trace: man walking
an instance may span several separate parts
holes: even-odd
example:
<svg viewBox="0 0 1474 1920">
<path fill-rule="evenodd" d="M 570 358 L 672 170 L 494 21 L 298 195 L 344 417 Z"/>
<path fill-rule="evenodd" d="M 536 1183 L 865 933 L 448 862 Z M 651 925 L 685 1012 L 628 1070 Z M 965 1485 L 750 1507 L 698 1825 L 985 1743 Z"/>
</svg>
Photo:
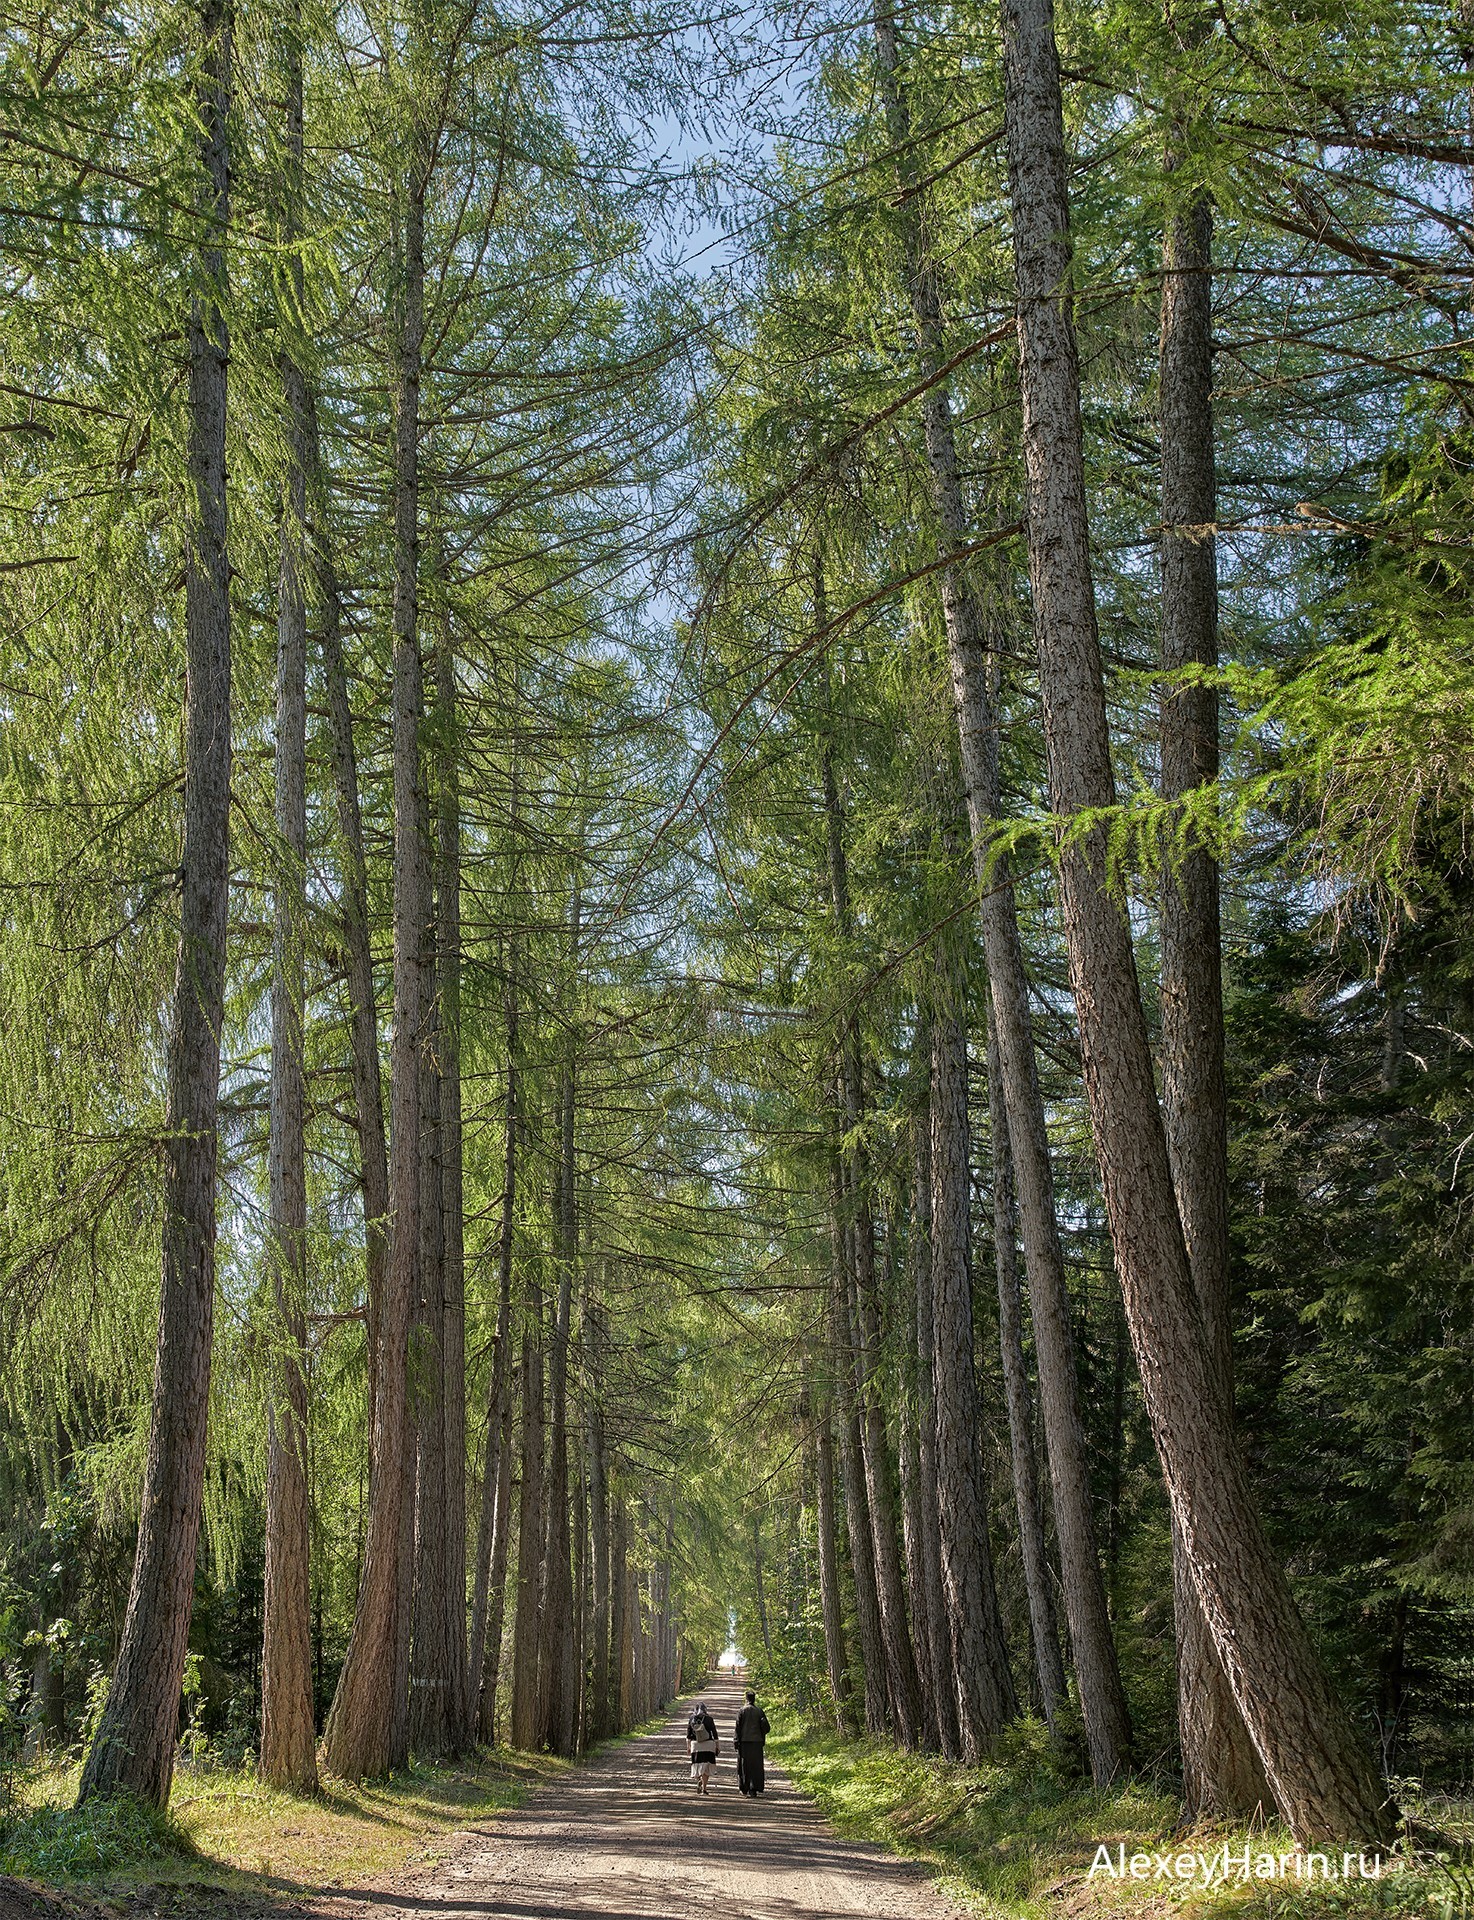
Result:
<svg viewBox="0 0 1474 1920">
<path fill-rule="evenodd" d="M 755 1693 L 749 1690 L 746 1694 L 746 1703 L 737 1716 L 734 1735 L 737 1755 L 739 1788 L 744 1795 L 754 1797 L 764 1792 L 764 1742 L 770 1730 L 770 1724 L 764 1711 L 756 1704 Z"/>
</svg>

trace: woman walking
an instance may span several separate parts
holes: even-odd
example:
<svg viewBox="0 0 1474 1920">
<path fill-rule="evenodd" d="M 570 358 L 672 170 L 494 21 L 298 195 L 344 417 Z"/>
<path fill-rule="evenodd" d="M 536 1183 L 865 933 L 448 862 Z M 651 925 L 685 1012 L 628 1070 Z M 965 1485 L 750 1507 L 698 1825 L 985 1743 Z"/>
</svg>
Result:
<svg viewBox="0 0 1474 1920">
<path fill-rule="evenodd" d="M 720 1745 L 715 1723 L 705 1703 L 700 1702 L 690 1717 L 686 1732 L 691 1764 L 691 1773 L 697 1795 L 709 1796 L 709 1784 L 712 1771 L 720 1750 Z"/>
</svg>

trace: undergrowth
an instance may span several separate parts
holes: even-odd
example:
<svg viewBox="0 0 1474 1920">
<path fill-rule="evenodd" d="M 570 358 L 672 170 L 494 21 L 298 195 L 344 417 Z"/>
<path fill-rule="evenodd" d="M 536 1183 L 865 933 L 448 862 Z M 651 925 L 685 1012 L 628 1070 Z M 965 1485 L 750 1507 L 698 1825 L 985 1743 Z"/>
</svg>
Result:
<svg viewBox="0 0 1474 1920">
<path fill-rule="evenodd" d="M 410 1866 L 436 1858 L 451 1834 L 491 1814 L 520 1804 L 530 1784 L 567 1764 L 551 1758 L 498 1751 L 444 1766 L 413 1765 L 384 1781 L 359 1785 L 328 1779 L 316 1797 L 296 1797 L 269 1787 L 248 1767 L 180 1764 L 167 1814 L 122 1794 L 74 1806 L 79 1769 L 76 1763 L 35 1768 L 16 1775 L 11 1808 L 0 1821 L 0 1872 L 51 1886 L 85 1886 L 120 1892 L 139 1885 L 202 1885 L 278 1895 L 329 1888 L 371 1887 Z"/>
<path fill-rule="evenodd" d="M 1389 1860 L 1379 1878 L 1242 1880 L 1236 1875 L 1211 1886 L 1153 1877 L 1139 1882 L 1090 1869 L 1105 1846 L 1111 1856 L 1205 1854 L 1293 1855 L 1293 1844 L 1283 1828 L 1188 1825 L 1174 1796 L 1145 1780 L 1100 1792 L 1055 1767 L 1040 1731 L 1024 1724 L 995 1763 L 975 1769 L 900 1751 L 881 1741 L 848 1739 L 794 1722 L 770 1738 L 769 1751 L 841 1832 L 930 1864 L 951 1892 L 977 1911 L 1014 1920 L 1290 1920 L 1470 1920 L 1474 1873 L 1458 1860 L 1474 1858 L 1474 1806 L 1441 1803 L 1437 1821 L 1453 1840 L 1441 1859 L 1427 1853 Z"/>
</svg>

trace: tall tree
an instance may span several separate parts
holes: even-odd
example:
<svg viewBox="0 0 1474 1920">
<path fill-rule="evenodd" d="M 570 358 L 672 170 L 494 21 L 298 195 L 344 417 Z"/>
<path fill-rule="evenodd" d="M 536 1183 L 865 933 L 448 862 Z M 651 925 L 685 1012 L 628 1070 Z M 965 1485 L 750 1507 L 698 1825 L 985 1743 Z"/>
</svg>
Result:
<svg viewBox="0 0 1474 1920">
<path fill-rule="evenodd" d="M 980 890 L 980 916 L 1010 1144 L 1014 1155 L 1064 1594 L 1094 1780 L 1107 1785 L 1130 1759 L 1132 1729 L 1118 1667 L 1096 1542 L 1046 1121 L 1035 1056 L 1027 978 L 1013 887 L 1006 859 L 994 866 L 995 839 L 1003 811 L 996 713 L 987 680 L 988 639 L 976 589 L 960 556 L 942 574 L 943 613 L 975 867 Z M 961 555 L 970 538 L 949 387 L 942 375 L 947 361 L 939 271 L 925 225 L 925 187 L 915 177 L 911 120 L 902 86 L 895 15 L 884 5 L 876 14 L 876 37 L 892 144 L 907 180 L 902 219 L 909 292 L 928 392 L 922 406 L 926 453 L 943 558 Z"/>
<path fill-rule="evenodd" d="M 1108 883 L 1103 828 L 1067 836 L 1060 855 L 1061 894 L 1087 1095 L 1133 1348 L 1173 1510 L 1207 1622 L 1276 1799 L 1298 1839 L 1388 1840 L 1396 1816 L 1310 1643 L 1254 1505 L 1222 1382 L 1210 1366 L 1178 1212 L 1127 918 Z M 1071 241 L 1059 59 L 1050 0 L 1007 0 L 1003 18 L 1006 129 L 1015 262 L 1031 582 L 1052 803 L 1063 818 L 1114 805 L 1115 791 L 1089 552 L 1077 349 L 1070 307 Z"/>
<path fill-rule="evenodd" d="M 231 760 L 230 618 L 226 475 L 227 329 L 225 250 L 230 220 L 231 18 L 227 0 L 204 0 L 199 15 L 194 109 L 199 130 L 198 283 L 188 308 L 188 510 L 184 536 L 186 676 L 183 852 L 180 871 L 180 932 L 168 1057 L 163 1166 L 163 1255 L 153 1393 L 136 1554 L 119 1652 L 103 1714 L 81 1775 L 79 1801 L 121 1790 L 160 1806 L 167 1800 L 172 1776 L 202 1508 L 215 1278 L 218 1095 L 226 958 Z"/>
<path fill-rule="evenodd" d="M 936 1460 L 941 1561 L 951 1638 L 963 1758 L 974 1766 L 984 1758 L 1017 1708 L 997 1600 L 988 1535 L 988 1501 L 979 1443 L 980 1414 L 975 1373 L 969 1249 L 970 1169 L 966 1041 L 956 972 L 945 958 L 939 963 L 936 999 L 931 1010 L 931 1280 L 935 1366 Z"/>
<path fill-rule="evenodd" d="M 1233 1404 L 1229 1269 L 1227 1122 L 1218 869 L 1210 850 L 1194 844 L 1168 862 L 1162 877 L 1160 990 L 1162 1103 L 1174 1184 L 1210 1365 L 1227 1405 Z M 1164 229 L 1159 361 L 1162 507 L 1161 584 L 1162 665 L 1167 676 L 1218 665 L 1215 460 L 1212 397 L 1212 206 L 1206 191 L 1198 187 L 1170 203 Z M 1186 1803 L 1192 1811 L 1218 1815 L 1250 1813 L 1268 1801 L 1268 1785 L 1197 1601 L 1187 1540 L 1174 1521 L 1173 1570 L 1180 1738 Z M 1218 693 L 1208 681 L 1167 679 L 1161 717 L 1161 784 L 1164 797 L 1176 797 L 1218 779 Z M 1167 166 L 1169 191 L 1186 130 L 1178 125 Z"/>
<path fill-rule="evenodd" d="M 387 1770 L 399 1741 L 394 1724 L 407 1673 L 406 1571 L 413 1533 L 406 1539 L 412 1484 L 407 1367 L 411 1314 L 419 1283 L 421 1054 L 425 999 L 426 823 L 420 736 L 423 713 L 423 669 L 419 633 L 419 435 L 424 316 L 424 223 L 431 159 L 423 129 L 417 133 L 402 200 L 402 247 L 396 316 L 392 749 L 394 818 L 394 1020 L 391 1047 L 391 1192 L 393 1231 L 380 1318 L 368 1530 L 354 1626 L 323 1740 L 330 1769 L 345 1778 L 373 1777 Z"/>
<path fill-rule="evenodd" d="M 307 1198 L 304 1105 L 304 1013 L 307 827 L 306 750 L 307 611 L 304 574 L 310 425 L 306 381 L 290 350 L 282 356 L 286 459 L 281 518 L 278 596 L 275 785 L 278 874 L 274 889 L 268 1248 L 272 1295 L 271 1348 L 259 1771 L 271 1784 L 309 1793 L 317 1788 L 311 1661 L 310 1600 L 310 1520 L 307 1469 Z M 287 245 L 299 244 L 303 115 L 301 22 L 294 14 L 285 27 Z M 302 310 L 303 275 L 299 251 L 290 266 L 296 309 Z"/>
</svg>

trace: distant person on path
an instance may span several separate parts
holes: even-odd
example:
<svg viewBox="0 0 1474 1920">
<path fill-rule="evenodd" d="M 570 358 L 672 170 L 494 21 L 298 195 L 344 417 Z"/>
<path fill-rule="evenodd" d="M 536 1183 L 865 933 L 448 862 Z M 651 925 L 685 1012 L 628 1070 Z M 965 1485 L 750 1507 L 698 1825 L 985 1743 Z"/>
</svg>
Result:
<svg viewBox="0 0 1474 1920">
<path fill-rule="evenodd" d="M 709 1796 L 709 1782 L 720 1748 L 716 1725 L 705 1703 L 700 1702 L 688 1721 L 686 1732 L 691 1763 L 691 1773 L 697 1795 Z"/>
<path fill-rule="evenodd" d="M 751 1798 L 765 1791 L 764 1764 L 764 1742 L 770 1730 L 770 1724 L 764 1711 L 756 1704 L 755 1693 L 749 1689 L 746 1694 L 746 1703 L 737 1716 L 734 1734 L 738 1766 L 738 1782 L 740 1791 Z"/>
</svg>

